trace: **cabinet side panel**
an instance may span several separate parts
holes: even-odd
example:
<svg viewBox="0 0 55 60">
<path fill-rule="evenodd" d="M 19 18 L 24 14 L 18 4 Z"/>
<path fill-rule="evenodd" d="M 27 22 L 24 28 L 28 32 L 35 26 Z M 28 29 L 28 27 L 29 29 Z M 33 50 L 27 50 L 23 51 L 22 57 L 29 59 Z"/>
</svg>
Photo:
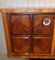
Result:
<svg viewBox="0 0 55 60">
<path fill-rule="evenodd" d="M 12 53 L 11 49 L 10 38 L 9 30 L 8 23 L 7 14 L 6 13 L 2 13 L 3 19 L 4 28 L 5 32 L 6 42 L 7 44 L 8 56 L 11 56 L 11 51 Z"/>
</svg>

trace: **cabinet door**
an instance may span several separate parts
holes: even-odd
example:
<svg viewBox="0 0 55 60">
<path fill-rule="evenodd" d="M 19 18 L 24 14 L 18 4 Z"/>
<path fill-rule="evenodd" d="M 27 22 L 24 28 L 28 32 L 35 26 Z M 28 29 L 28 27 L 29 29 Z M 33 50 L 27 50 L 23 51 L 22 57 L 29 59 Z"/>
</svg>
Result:
<svg viewBox="0 0 55 60">
<path fill-rule="evenodd" d="M 14 13 L 10 13 L 12 14 L 8 14 L 9 22 L 9 26 L 11 34 L 11 39 L 12 37 L 11 41 L 12 49 L 14 53 L 19 53 L 17 54 L 21 53 L 19 54 L 25 54 L 26 55 L 31 52 L 31 37 L 30 39 L 31 31 L 31 26 L 30 15 L 29 14 L 25 14 L 17 13 L 18 14 Z"/>
<path fill-rule="evenodd" d="M 10 21 L 9 19 L 10 25 L 10 29 L 12 30 L 10 30 L 12 34 L 22 34 L 20 35 L 24 34 L 27 35 L 25 34 L 30 34 L 30 23 L 29 14 L 20 14 L 16 13 L 18 14 L 15 13 L 13 14 L 8 14 L 8 17 L 10 17 Z"/>
<path fill-rule="evenodd" d="M 48 34 L 48 35 L 52 34 L 54 23 L 53 25 L 54 21 L 53 23 L 54 16 L 50 14 L 51 15 L 47 14 L 41 14 L 37 15 L 34 15 L 34 25 L 33 30 L 34 28 L 33 34 L 38 34 L 36 35 L 42 34 L 40 35 L 44 34 Z"/>
<path fill-rule="evenodd" d="M 53 35 L 53 29 L 54 23 L 53 25 L 54 21 L 54 15 L 48 14 L 37 14 L 39 15 L 34 15 L 34 20 L 33 33 L 34 37 L 33 35 L 34 39 L 33 37 L 33 42 L 34 48 L 33 46 L 34 52 L 34 53 L 39 54 L 51 54 L 52 41 Z"/>
</svg>

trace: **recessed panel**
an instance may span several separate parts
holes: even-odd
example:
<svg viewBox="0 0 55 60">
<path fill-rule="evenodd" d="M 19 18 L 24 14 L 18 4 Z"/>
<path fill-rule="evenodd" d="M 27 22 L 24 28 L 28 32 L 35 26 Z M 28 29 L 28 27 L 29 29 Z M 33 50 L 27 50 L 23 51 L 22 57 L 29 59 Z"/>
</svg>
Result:
<svg viewBox="0 0 55 60">
<path fill-rule="evenodd" d="M 11 22 L 10 20 L 11 28 L 12 28 L 11 31 L 12 34 L 26 34 L 24 35 L 29 34 L 30 34 L 30 24 L 29 15 L 27 14 L 28 15 L 22 14 L 15 14 L 17 15 L 13 14 L 11 16 L 11 20 L 10 18 Z"/>
<path fill-rule="evenodd" d="M 13 37 L 13 43 L 14 45 L 13 46 L 14 52 L 19 53 L 30 53 L 31 52 L 30 49 L 30 45 L 31 41 L 30 41 L 29 37 Z"/>
<path fill-rule="evenodd" d="M 53 30 L 54 22 L 53 18 L 54 20 L 54 16 L 53 15 L 45 14 L 41 14 L 37 15 L 34 15 L 34 25 L 33 30 L 33 34 L 38 34 L 36 35 L 43 34 L 48 34 L 48 35 L 52 34 Z"/>
<path fill-rule="evenodd" d="M 39 35 L 41 36 L 34 36 L 33 41 L 33 50 L 35 54 L 51 54 L 52 42 L 52 37 L 50 36 L 43 36 Z"/>
</svg>

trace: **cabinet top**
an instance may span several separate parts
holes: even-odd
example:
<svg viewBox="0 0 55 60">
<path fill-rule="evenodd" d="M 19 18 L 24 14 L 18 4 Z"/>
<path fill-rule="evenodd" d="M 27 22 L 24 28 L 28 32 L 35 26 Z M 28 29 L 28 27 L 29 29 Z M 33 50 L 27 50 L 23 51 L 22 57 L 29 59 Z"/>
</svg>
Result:
<svg viewBox="0 0 55 60">
<path fill-rule="evenodd" d="M 50 9 L 52 8 L 48 9 L 0 9 L 0 12 L 5 13 L 23 13 L 21 12 L 33 13 L 37 12 L 38 13 L 55 13 L 55 9 Z"/>
</svg>

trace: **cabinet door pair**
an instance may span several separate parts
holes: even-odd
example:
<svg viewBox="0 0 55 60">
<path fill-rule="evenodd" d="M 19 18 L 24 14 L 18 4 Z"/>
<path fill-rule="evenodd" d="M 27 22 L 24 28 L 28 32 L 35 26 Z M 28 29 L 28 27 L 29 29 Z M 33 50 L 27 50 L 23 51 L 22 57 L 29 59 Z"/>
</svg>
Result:
<svg viewBox="0 0 55 60">
<path fill-rule="evenodd" d="M 11 13 L 13 14 L 8 14 L 8 20 L 10 33 L 12 37 L 11 36 L 12 41 L 11 44 L 13 44 L 12 47 L 14 52 L 21 53 L 25 54 L 23 53 L 27 54 L 28 53 L 35 54 L 51 54 L 52 41 L 53 35 L 53 29 L 54 23 L 53 25 L 54 21 L 54 15 L 52 14 L 30 14 L 32 13 L 28 14 L 24 14 L 16 13 L 18 14 L 15 13 Z"/>
</svg>

